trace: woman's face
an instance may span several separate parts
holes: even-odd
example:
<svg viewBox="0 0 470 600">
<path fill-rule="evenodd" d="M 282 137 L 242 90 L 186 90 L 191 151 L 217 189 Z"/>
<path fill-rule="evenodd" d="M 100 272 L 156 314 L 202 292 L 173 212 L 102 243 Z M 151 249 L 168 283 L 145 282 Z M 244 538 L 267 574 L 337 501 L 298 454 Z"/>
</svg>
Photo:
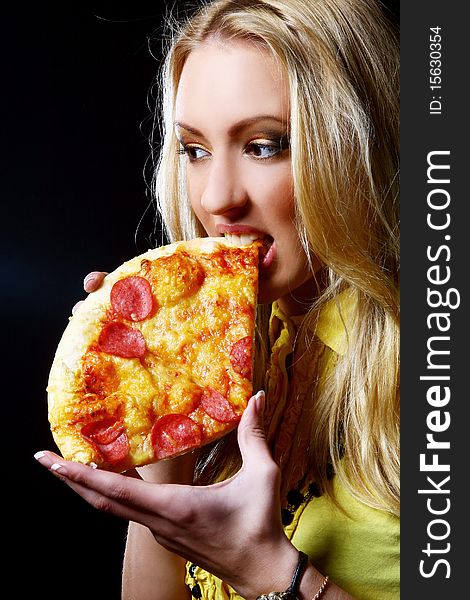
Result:
<svg viewBox="0 0 470 600">
<path fill-rule="evenodd" d="M 227 236 L 260 238 L 264 240 L 267 251 L 260 263 L 260 280 L 259 301 L 263 303 L 279 300 L 282 308 L 291 315 L 306 310 L 301 303 L 312 299 L 311 272 L 294 223 L 293 185 L 288 136 L 289 98 L 287 82 L 274 58 L 267 51 L 247 42 L 230 42 L 210 41 L 202 44 L 190 54 L 184 66 L 177 93 L 175 131 L 187 160 L 187 185 L 192 208 L 209 236 Z"/>
</svg>

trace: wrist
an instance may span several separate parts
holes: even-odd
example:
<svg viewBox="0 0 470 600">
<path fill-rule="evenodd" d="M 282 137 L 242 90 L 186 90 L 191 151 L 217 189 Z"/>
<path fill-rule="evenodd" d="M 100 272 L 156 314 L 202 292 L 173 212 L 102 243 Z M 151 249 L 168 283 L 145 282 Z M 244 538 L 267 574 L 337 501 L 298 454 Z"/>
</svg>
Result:
<svg viewBox="0 0 470 600">
<path fill-rule="evenodd" d="M 255 559 L 251 560 L 250 577 L 246 583 L 236 586 L 237 591 L 241 596 L 247 600 L 257 600 L 258 597 L 271 591 L 283 591 L 287 590 L 291 582 L 293 574 L 298 564 L 299 558 L 299 552 L 284 535 L 284 539 L 277 544 L 270 544 L 269 547 L 263 547 L 259 548 Z M 247 571 L 244 572 L 248 575 Z"/>
<path fill-rule="evenodd" d="M 308 556 L 300 550 L 297 564 L 292 576 L 289 587 L 283 592 L 274 591 L 258 596 L 257 600 L 299 600 L 299 589 L 301 580 L 308 563 Z"/>
<path fill-rule="evenodd" d="M 288 545 L 284 544 L 278 549 L 272 549 L 263 554 L 263 560 L 257 560 L 256 563 L 254 580 L 247 586 L 237 588 L 237 592 L 247 600 L 260 600 L 271 599 L 270 593 L 275 592 L 283 594 L 287 591 L 293 580 L 293 576 L 299 566 L 299 551 L 285 538 Z M 296 589 L 294 591 L 295 597 L 299 600 L 310 600 L 318 598 L 328 591 L 329 580 L 311 564 L 307 558 L 306 563 L 301 568 L 298 574 Z M 272 598 L 278 598 L 277 594 Z"/>
</svg>

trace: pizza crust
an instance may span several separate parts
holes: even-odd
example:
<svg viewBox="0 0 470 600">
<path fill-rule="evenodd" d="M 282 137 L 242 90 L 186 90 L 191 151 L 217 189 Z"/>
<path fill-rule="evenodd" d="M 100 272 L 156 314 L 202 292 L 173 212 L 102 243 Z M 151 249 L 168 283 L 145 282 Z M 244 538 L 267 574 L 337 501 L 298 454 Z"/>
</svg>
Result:
<svg viewBox="0 0 470 600">
<path fill-rule="evenodd" d="M 154 260 L 173 255 L 180 247 L 192 254 L 211 254 L 219 249 L 230 245 L 225 238 L 199 238 L 189 241 L 176 243 L 150 250 L 126 262 L 105 277 L 102 284 L 98 290 L 88 295 L 78 311 L 71 317 L 58 345 L 49 376 L 47 388 L 48 398 L 48 414 L 54 439 L 62 454 L 66 458 L 89 464 L 103 463 L 92 444 L 87 443 L 79 433 L 63 427 L 62 423 L 73 420 L 77 403 L 76 382 L 81 373 L 83 357 L 99 337 L 102 325 L 110 306 L 110 295 L 114 284 L 119 280 L 138 273 L 144 260 Z M 121 465 L 118 470 L 124 470 L 132 466 L 154 462 L 155 458 L 149 436 L 145 434 L 140 435 L 136 426 L 136 430 L 130 438 L 132 463 Z M 138 368 L 137 359 L 124 359 L 114 358 L 121 368 L 125 370 L 128 363 L 133 366 L 131 387 L 133 392 L 142 394 L 138 403 L 150 406 L 152 399 L 146 396 L 146 390 L 151 389 L 151 381 L 146 379 L 146 371 Z M 132 422 L 138 424 L 142 406 L 135 406 Z M 148 423 L 141 423 L 142 430 L 148 429 Z M 106 401 L 112 401 L 112 394 Z M 114 468 L 104 464 L 105 468 Z"/>
</svg>

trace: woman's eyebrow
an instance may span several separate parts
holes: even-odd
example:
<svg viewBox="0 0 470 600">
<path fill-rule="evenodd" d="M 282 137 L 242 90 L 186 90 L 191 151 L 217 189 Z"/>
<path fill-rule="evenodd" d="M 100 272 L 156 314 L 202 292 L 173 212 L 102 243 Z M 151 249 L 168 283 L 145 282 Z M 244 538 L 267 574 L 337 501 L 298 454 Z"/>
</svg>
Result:
<svg viewBox="0 0 470 600">
<path fill-rule="evenodd" d="M 279 117 L 272 115 L 257 115 L 239 121 L 231 126 L 228 131 L 229 136 L 234 136 L 240 131 L 248 127 L 259 123 L 265 121 L 275 122 L 283 127 L 287 127 L 287 122 Z M 205 137 L 200 131 L 193 127 L 180 121 L 175 121 L 174 127 L 183 129 L 188 132 L 198 136 Z"/>
<path fill-rule="evenodd" d="M 188 132 L 198 136 L 203 136 L 203 134 L 198 130 L 182 122 L 175 121 L 174 126 L 174 127 L 179 129 L 183 129 Z"/>
</svg>

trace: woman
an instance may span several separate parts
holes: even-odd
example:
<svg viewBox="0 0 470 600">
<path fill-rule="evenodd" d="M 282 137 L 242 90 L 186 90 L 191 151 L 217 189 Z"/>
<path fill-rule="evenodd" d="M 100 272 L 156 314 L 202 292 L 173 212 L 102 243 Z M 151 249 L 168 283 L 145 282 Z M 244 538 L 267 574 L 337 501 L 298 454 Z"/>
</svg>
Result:
<svg viewBox="0 0 470 600">
<path fill-rule="evenodd" d="M 217 0 L 204 6 L 176 33 L 163 71 L 163 144 L 155 180 L 158 207 L 171 240 L 208 235 L 257 235 L 269 249 L 260 266 L 260 306 L 256 389 L 262 390 L 251 400 L 236 432 L 201 452 L 139 469 L 140 478 L 96 471 L 46 452 L 39 460 L 96 507 L 130 520 L 123 576 L 123 598 L 264 598 L 263 594 L 286 591 L 293 578 L 295 598 L 378 599 L 398 598 L 399 421 L 398 378 L 399 285 L 397 180 L 398 150 L 398 49 L 396 32 L 375 0 Z M 101 274 L 87 279 L 87 292 L 98 287 Z"/>
</svg>

